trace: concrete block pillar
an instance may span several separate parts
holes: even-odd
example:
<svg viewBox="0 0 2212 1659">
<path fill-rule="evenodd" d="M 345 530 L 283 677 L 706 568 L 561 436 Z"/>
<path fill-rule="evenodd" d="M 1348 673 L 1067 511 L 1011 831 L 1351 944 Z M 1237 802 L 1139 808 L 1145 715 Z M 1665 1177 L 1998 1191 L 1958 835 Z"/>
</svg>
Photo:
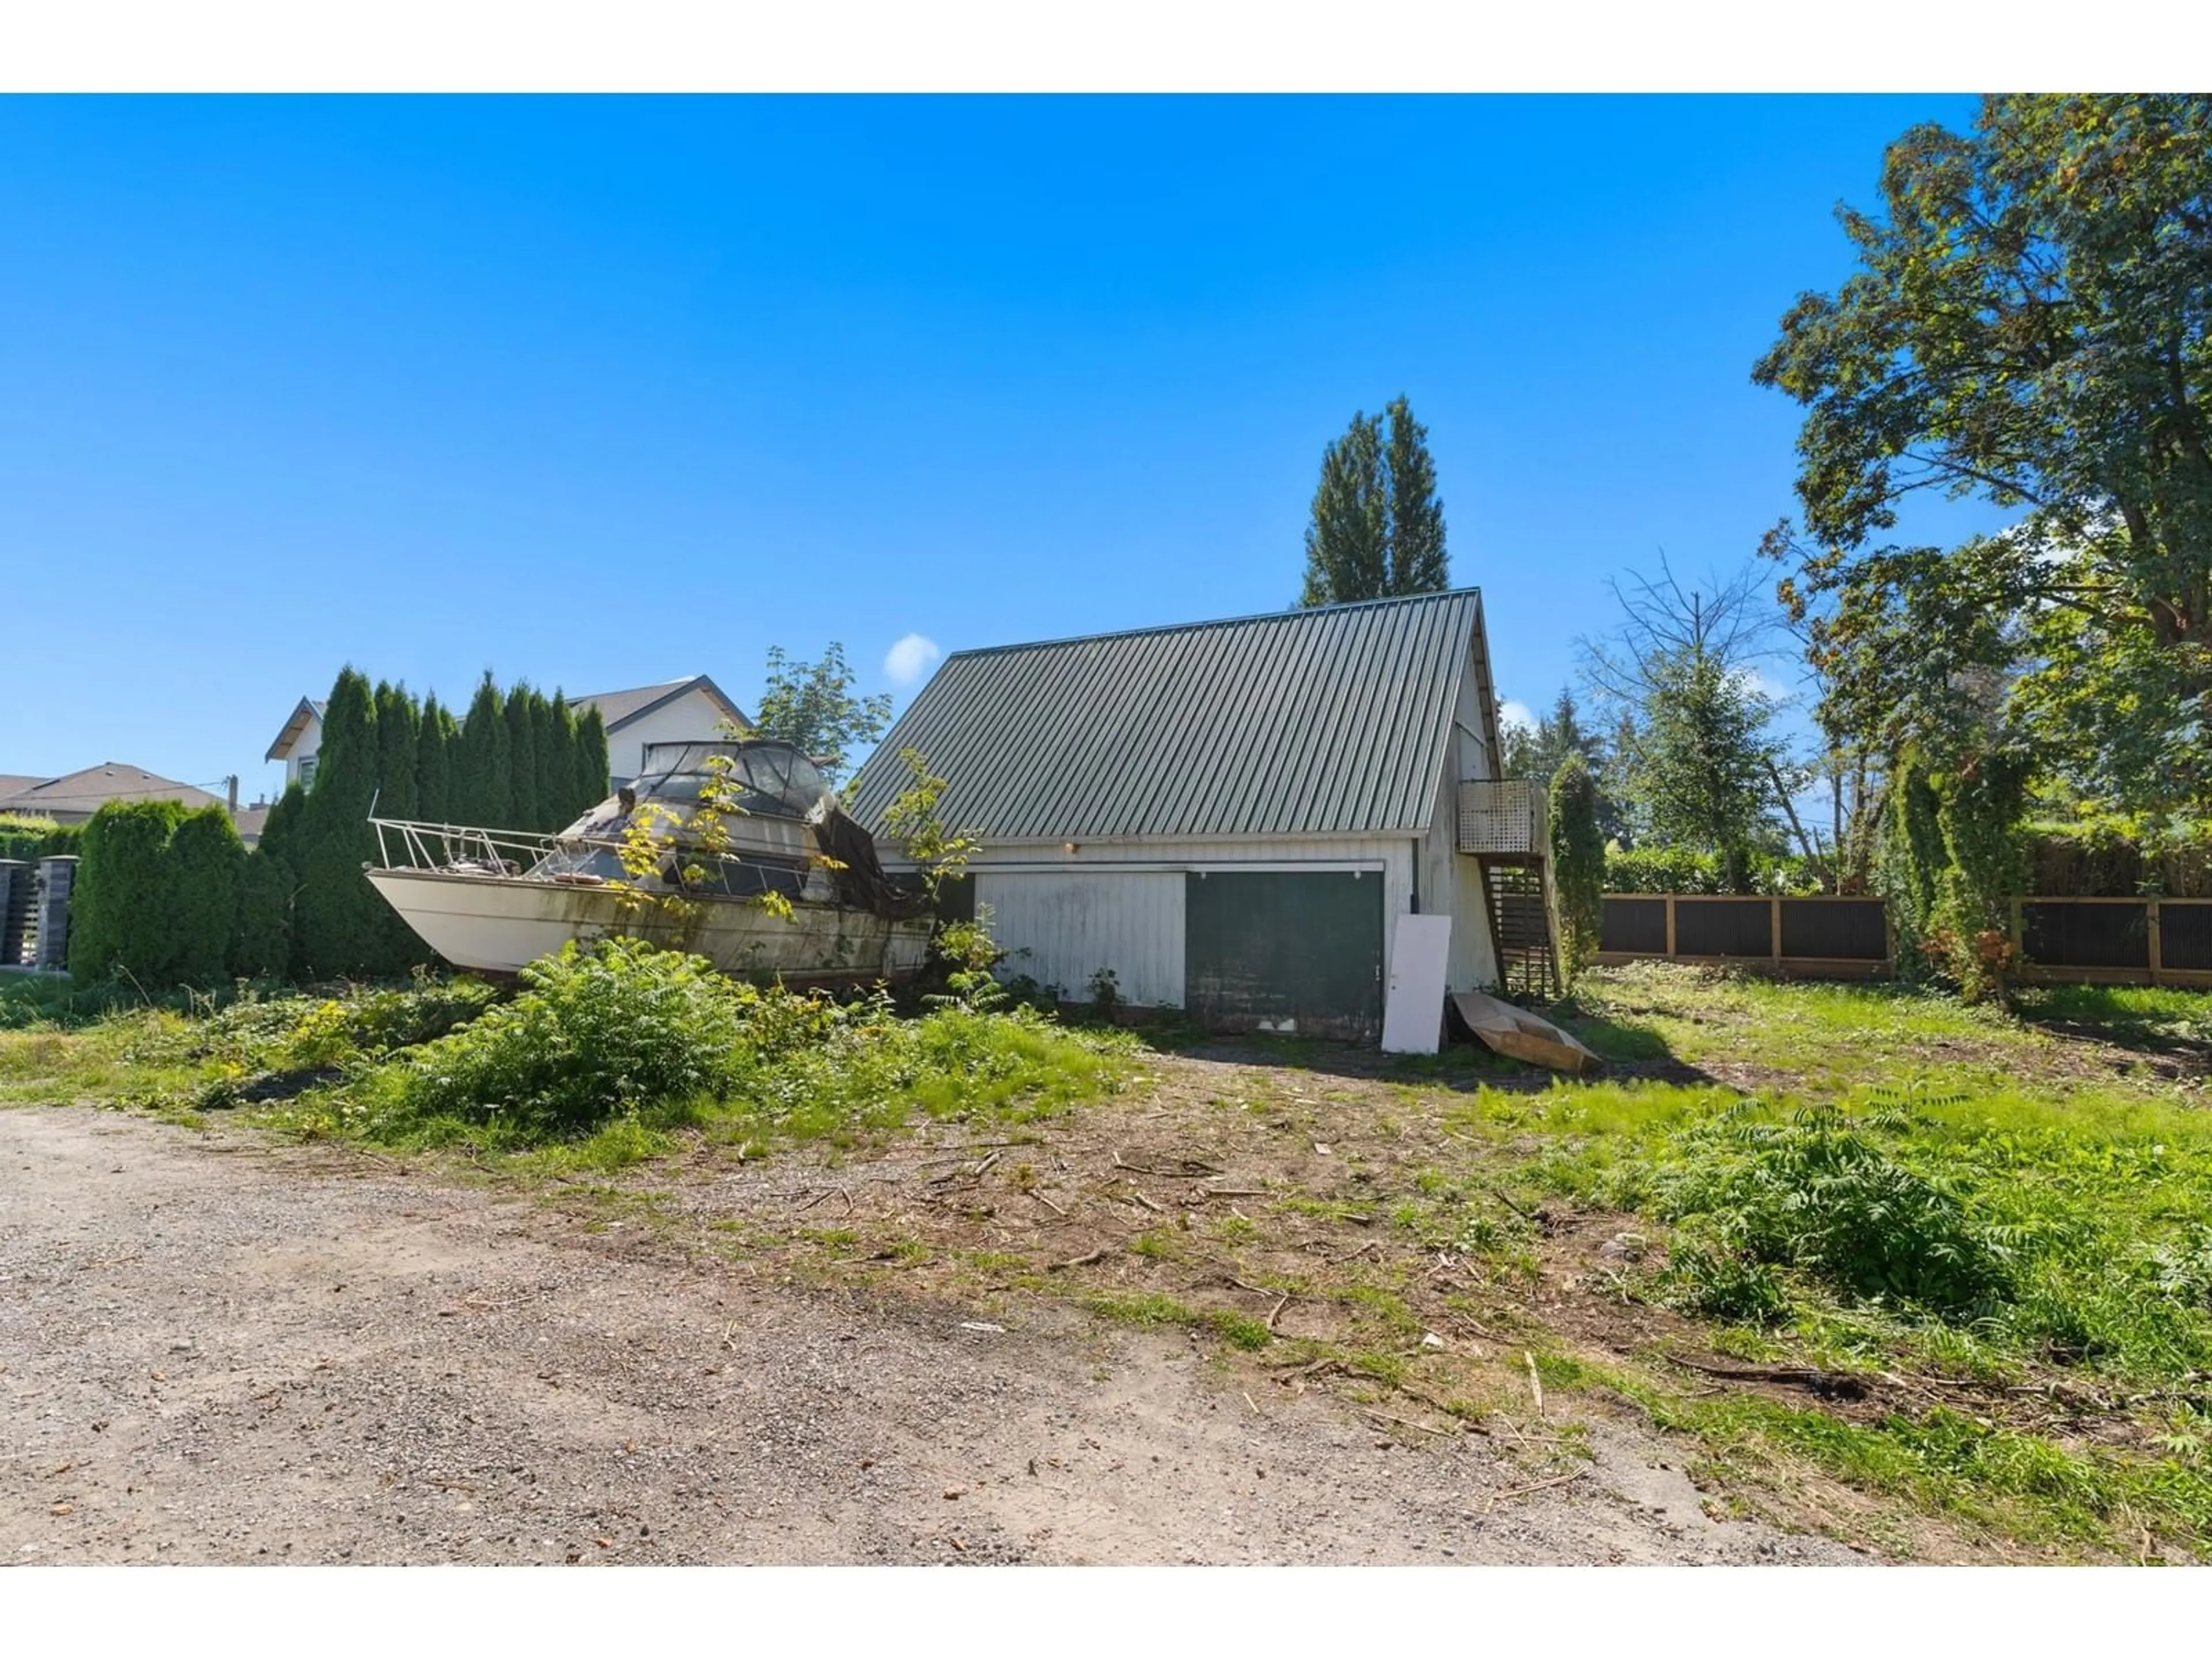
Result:
<svg viewBox="0 0 2212 1659">
<path fill-rule="evenodd" d="M 52 972 L 67 969 L 70 896 L 78 859 L 72 855 L 53 855 L 40 860 L 36 968 Z"/>
<path fill-rule="evenodd" d="M 35 866 L 24 860 L 0 860 L 0 966 L 25 966 L 23 945 L 29 919 L 31 891 L 35 878 Z"/>
</svg>

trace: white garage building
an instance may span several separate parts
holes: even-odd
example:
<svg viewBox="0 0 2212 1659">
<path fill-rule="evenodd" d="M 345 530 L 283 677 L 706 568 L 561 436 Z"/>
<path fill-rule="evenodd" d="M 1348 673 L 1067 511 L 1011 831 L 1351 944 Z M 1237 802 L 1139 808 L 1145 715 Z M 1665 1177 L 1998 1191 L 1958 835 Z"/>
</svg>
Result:
<svg viewBox="0 0 2212 1659">
<path fill-rule="evenodd" d="M 883 812 L 910 779 L 899 752 L 913 748 L 948 782 L 939 809 L 945 825 L 981 837 L 954 904 L 986 908 L 1006 966 L 1082 1002 L 1105 973 L 1125 1004 L 1182 1008 L 1213 1029 L 1288 1030 L 1371 1041 L 1380 1031 L 1385 969 L 1397 917 L 1428 912 L 1452 917 L 1448 989 L 1475 989 L 1549 971 L 1540 802 L 1525 786 L 1496 781 L 1498 734 L 1480 592 L 1469 590 L 955 653 L 943 663 L 856 778 L 853 809 L 896 871 L 899 850 L 882 832 Z"/>
</svg>

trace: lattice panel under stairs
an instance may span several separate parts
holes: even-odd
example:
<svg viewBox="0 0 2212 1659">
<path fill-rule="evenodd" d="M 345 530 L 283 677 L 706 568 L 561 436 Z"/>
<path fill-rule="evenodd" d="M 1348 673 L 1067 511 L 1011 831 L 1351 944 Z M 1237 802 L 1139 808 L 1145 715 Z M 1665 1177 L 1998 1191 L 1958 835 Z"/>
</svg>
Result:
<svg viewBox="0 0 2212 1659">
<path fill-rule="evenodd" d="M 1549 1000 L 1562 994 L 1553 946 L 1542 866 L 1533 864 L 1486 864 L 1483 874 L 1503 988 L 1508 993 Z"/>
</svg>

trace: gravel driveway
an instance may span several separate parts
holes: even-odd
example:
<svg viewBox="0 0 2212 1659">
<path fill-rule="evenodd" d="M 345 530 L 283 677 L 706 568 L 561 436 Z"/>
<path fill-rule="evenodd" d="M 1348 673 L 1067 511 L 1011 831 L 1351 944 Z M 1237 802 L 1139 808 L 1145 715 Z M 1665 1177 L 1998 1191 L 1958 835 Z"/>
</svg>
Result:
<svg viewBox="0 0 2212 1659">
<path fill-rule="evenodd" d="M 1478 1435 L 1403 1446 L 1322 1395 L 1250 1401 L 1186 1340 L 1111 1330 L 1048 1310 L 1000 1330 L 954 1306 L 793 1288 L 622 1231 L 585 1233 L 572 1217 L 343 1152 L 276 1146 L 243 1132 L 195 1132 L 82 1109 L 0 1109 L 0 1563 L 106 1562 L 1694 1562 L 1859 1559 L 1840 1546 L 1708 1518 L 1668 1448 L 1627 1424 L 1593 1425 L 1596 1461 L 1581 1478 L 1529 1492 L 1530 1476 Z"/>
</svg>

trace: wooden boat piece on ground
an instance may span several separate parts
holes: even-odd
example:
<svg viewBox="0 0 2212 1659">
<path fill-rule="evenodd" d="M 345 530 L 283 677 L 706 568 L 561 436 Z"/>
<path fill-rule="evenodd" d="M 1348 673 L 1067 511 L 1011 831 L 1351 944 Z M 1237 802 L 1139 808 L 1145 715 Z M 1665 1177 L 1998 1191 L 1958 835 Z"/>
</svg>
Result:
<svg viewBox="0 0 2212 1659">
<path fill-rule="evenodd" d="M 1506 1056 L 1576 1076 L 1602 1070 L 1601 1059 L 1571 1035 L 1532 1012 L 1480 992 L 1453 994 L 1450 1002 L 1470 1030 L 1489 1048 Z"/>
</svg>

